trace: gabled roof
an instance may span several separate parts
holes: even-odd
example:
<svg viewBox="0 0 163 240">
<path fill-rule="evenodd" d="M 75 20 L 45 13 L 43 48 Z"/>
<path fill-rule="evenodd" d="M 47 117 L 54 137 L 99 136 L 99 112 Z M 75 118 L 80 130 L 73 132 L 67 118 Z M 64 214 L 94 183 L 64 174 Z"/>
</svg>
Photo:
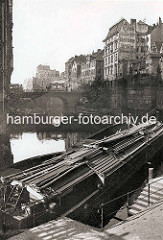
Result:
<svg viewBox="0 0 163 240">
<path fill-rule="evenodd" d="M 94 52 L 91 54 L 89 54 L 85 57 L 90 57 L 90 61 L 95 60 L 103 60 L 104 50 L 98 49 L 97 52 L 92 51 Z"/>
<path fill-rule="evenodd" d="M 97 52 L 93 52 L 91 55 L 91 58 L 96 58 L 101 54 L 102 50 L 100 49 L 98 49 Z"/>
<path fill-rule="evenodd" d="M 127 20 L 123 18 L 122 18 L 119 22 L 115 24 L 110 28 L 108 33 L 106 37 L 103 41 L 104 42 L 108 39 L 114 35 L 118 33 L 123 25 L 124 21 L 127 22 Z"/>
<path fill-rule="evenodd" d="M 96 55 L 96 60 L 103 60 L 104 52 L 104 50 L 100 50 L 102 51 L 99 51 L 97 57 Z"/>
</svg>

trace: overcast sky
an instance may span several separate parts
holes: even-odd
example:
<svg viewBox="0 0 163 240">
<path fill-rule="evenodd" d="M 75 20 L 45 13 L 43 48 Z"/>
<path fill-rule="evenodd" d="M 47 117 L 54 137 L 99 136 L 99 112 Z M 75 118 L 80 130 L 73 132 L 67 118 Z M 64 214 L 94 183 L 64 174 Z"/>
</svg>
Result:
<svg viewBox="0 0 163 240">
<path fill-rule="evenodd" d="M 22 83 L 26 79 L 35 76 L 36 68 L 38 64 L 47 64 L 51 66 L 51 69 L 56 69 L 61 72 L 64 71 L 65 62 L 72 56 L 82 54 L 87 54 L 104 46 L 102 41 L 107 34 L 108 30 L 112 25 L 123 17 L 129 21 L 131 17 L 140 20 L 144 20 L 146 17 L 146 23 L 150 24 L 157 23 L 159 16 L 163 18 L 163 1 L 161 0 L 150 1 L 144 0 L 132 0 L 128 1 L 122 0 L 117 0 L 111 1 L 105 0 L 13 0 L 14 4 L 13 9 L 13 20 L 14 24 L 13 33 L 14 59 L 14 71 L 12 75 L 12 82 Z"/>
</svg>

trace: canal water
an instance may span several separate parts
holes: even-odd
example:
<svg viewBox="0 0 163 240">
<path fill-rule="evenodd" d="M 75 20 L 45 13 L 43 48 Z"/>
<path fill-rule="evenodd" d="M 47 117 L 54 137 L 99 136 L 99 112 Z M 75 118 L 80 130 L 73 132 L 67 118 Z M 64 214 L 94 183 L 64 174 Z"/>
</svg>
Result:
<svg viewBox="0 0 163 240">
<path fill-rule="evenodd" d="M 1 169 L 9 167 L 14 163 L 18 162 L 22 160 L 36 156 L 65 151 L 73 146 L 78 142 L 89 137 L 91 135 L 98 131 L 103 127 L 99 126 L 79 126 L 81 125 L 63 128 L 61 127 L 57 128 L 53 126 L 25 126 L 21 125 L 17 126 L 11 125 L 1 126 L 0 143 L 0 165 Z"/>
</svg>

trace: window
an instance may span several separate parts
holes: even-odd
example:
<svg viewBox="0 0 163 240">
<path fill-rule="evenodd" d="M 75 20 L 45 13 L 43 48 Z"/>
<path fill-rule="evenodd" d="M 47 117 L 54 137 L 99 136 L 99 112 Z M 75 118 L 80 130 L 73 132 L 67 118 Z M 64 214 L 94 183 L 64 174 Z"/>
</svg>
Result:
<svg viewBox="0 0 163 240">
<path fill-rule="evenodd" d="M 115 64 L 114 68 L 115 66 L 115 73 L 117 77 L 118 70 L 117 68 L 117 64 Z"/>
<path fill-rule="evenodd" d="M 141 46 L 141 52 L 144 52 L 144 48 L 145 47 Z"/>
<path fill-rule="evenodd" d="M 118 56 L 116 52 L 115 57 L 115 61 L 119 60 L 118 59 Z"/>
<path fill-rule="evenodd" d="M 111 66 L 110 69 L 110 73 L 112 76 L 113 72 L 113 66 Z"/>
<path fill-rule="evenodd" d="M 113 50 L 113 44 L 111 44 L 110 47 L 110 51 L 112 54 Z"/>
<path fill-rule="evenodd" d="M 118 48 L 118 43 L 119 42 L 115 41 L 115 50 L 119 49 Z"/>
<path fill-rule="evenodd" d="M 113 63 L 113 54 L 111 57 L 111 63 Z"/>
</svg>

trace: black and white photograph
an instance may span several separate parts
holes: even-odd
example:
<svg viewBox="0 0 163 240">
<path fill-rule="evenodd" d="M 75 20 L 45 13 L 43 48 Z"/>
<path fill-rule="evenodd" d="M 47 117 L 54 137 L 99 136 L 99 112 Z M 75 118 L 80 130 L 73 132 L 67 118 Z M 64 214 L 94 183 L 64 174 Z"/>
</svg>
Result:
<svg viewBox="0 0 163 240">
<path fill-rule="evenodd" d="M 163 4 L 162 0 L 27 0 L 0 0 L 0 240 L 156 240 L 163 240 Z"/>
</svg>

